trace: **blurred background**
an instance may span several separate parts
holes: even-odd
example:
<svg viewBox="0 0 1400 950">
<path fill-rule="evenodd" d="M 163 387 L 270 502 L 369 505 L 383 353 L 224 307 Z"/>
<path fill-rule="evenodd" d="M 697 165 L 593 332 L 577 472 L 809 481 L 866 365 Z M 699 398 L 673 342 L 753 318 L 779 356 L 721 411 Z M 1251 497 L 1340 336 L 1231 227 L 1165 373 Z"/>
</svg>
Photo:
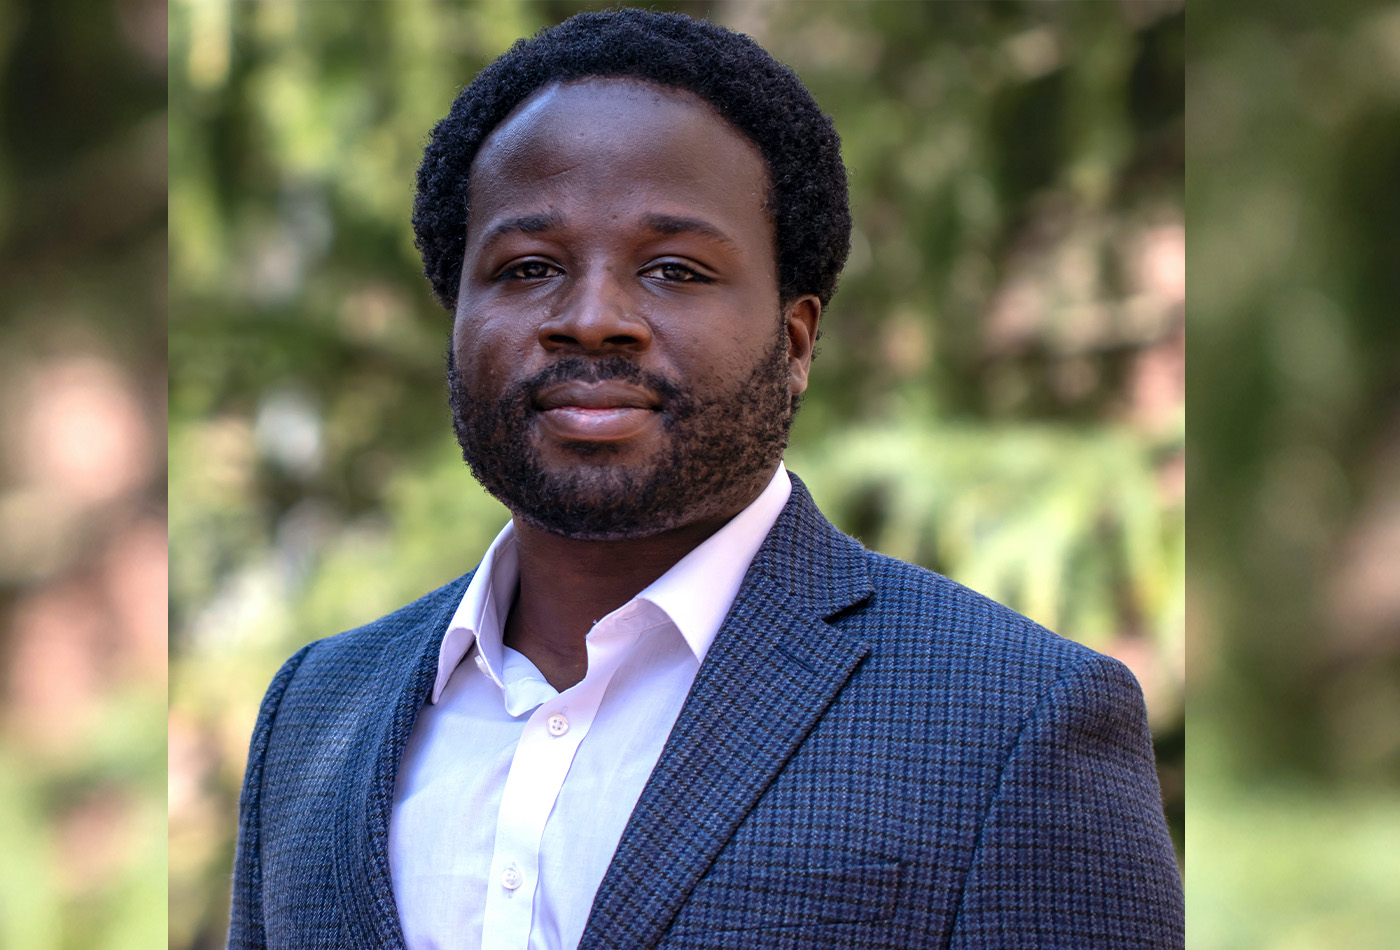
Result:
<svg viewBox="0 0 1400 950">
<path fill-rule="evenodd" d="M 1400 324 L 1400 5 L 1202 4 L 1192 9 L 1187 79 L 1191 303 L 1188 636 L 1190 721 L 1187 894 L 1192 947 L 1394 947 L 1400 925 Z"/>
<path fill-rule="evenodd" d="M 831 518 L 872 548 L 935 568 L 1129 664 L 1146 690 L 1169 812 L 1180 843 L 1183 811 L 1184 545 L 1184 13 L 1180 3 L 708 3 L 660 4 L 746 31 L 799 73 L 837 124 L 851 176 L 855 236 L 843 284 L 827 314 L 813 380 L 787 459 Z M 260 694 L 281 662 L 302 643 L 366 622 L 471 569 L 507 516 L 468 476 L 452 436 L 443 391 L 443 357 L 451 319 L 431 301 L 408 225 L 413 176 L 427 132 L 475 72 L 515 41 L 582 8 L 578 3 L 172 3 L 170 8 L 170 540 L 170 946 L 190 949 L 222 945 L 238 790 Z"/>
<path fill-rule="evenodd" d="M 846 146 L 857 232 L 788 460 L 832 517 L 871 546 L 945 572 L 1132 666 L 1148 697 L 1169 816 L 1184 847 L 1192 948 L 1390 947 L 1400 912 L 1400 333 L 1391 313 L 1400 297 L 1400 5 L 1201 5 L 1187 30 L 1180 2 L 1105 3 L 659 3 L 745 30 L 797 70 L 835 120 Z M 257 703 L 276 666 L 301 643 L 366 621 L 471 568 L 505 517 L 459 463 L 440 390 L 448 317 L 429 300 L 406 222 L 418 149 L 461 85 L 511 42 L 580 8 L 545 2 L 295 4 L 178 0 L 169 6 L 169 131 L 165 124 L 166 6 L 129 0 L 73 12 L 35 0 L 0 0 L 0 947 L 152 947 L 166 925 L 166 852 L 160 837 L 165 527 L 165 171 L 169 144 L 169 466 L 168 943 L 173 949 L 222 946 L 239 779 Z M 1192 270 L 1192 430 L 1183 429 L 1185 260 Z M 1190 565 L 1183 560 L 1184 497 L 1193 507 Z"/>
<path fill-rule="evenodd" d="M 164 425 L 166 412 L 166 16 L 164 4 L 145 0 L 86 5 L 80 13 L 40 0 L 0 0 L 0 947 L 28 950 L 158 947 L 166 928 L 165 759 L 167 547 Z"/>
</svg>

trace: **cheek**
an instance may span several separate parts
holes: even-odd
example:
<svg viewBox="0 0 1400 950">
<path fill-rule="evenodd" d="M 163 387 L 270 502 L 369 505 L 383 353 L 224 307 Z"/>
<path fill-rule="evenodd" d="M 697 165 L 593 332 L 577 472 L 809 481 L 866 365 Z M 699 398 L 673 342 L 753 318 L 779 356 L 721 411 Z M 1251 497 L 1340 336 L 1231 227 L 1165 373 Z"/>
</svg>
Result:
<svg viewBox="0 0 1400 950">
<path fill-rule="evenodd" d="M 528 358 L 525 347 L 531 335 L 521 326 L 497 325 L 501 322 L 459 318 L 454 323 L 451 345 L 458 370 L 464 381 L 478 390 L 482 388 L 497 389 L 505 385 L 523 369 Z"/>
<path fill-rule="evenodd" d="M 659 358 L 695 366 L 707 365 L 720 372 L 751 365 L 756 354 L 770 352 L 780 328 L 780 315 L 775 293 L 770 301 L 767 295 L 734 293 L 731 299 L 724 299 L 706 307 L 699 307 L 678 313 L 648 313 L 647 317 L 654 339 L 653 347 Z"/>
</svg>

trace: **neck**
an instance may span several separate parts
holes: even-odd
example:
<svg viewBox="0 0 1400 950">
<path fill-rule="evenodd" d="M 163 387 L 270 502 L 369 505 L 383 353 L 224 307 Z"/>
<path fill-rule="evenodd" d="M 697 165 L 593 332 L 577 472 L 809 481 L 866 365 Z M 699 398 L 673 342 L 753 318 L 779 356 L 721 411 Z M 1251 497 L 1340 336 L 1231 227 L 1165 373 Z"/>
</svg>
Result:
<svg viewBox="0 0 1400 950">
<path fill-rule="evenodd" d="M 762 486 L 749 498 L 731 510 L 652 536 L 625 540 L 589 541 L 559 536 L 527 524 L 517 518 L 514 523 L 520 568 L 519 589 L 507 618 L 504 633 L 505 644 L 527 656 L 556 689 L 562 690 L 579 682 L 587 671 L 586 635 L 597 621 L 629 601 L 725 524 L 762 492 Z"/>
</svg>

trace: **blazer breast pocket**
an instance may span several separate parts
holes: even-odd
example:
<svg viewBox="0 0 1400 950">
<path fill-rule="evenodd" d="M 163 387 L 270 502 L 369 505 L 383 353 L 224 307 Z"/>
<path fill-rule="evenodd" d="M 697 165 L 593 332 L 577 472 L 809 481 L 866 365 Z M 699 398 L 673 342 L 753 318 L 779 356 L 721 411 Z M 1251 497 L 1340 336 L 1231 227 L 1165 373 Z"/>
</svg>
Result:
<svg viewBox="0 0 1400 950">
<path fill-rule="evenodd" d="M 796 866 L 731 867 L 701 879 L 681 909 L 671 928 L 671 933 L 716 932 L 799 925 L 849 923 L 886 920 L 893 917 L 897 904 L 900 864 L 894 861 L 851 866 L 808 868 Z"/>
</svg>

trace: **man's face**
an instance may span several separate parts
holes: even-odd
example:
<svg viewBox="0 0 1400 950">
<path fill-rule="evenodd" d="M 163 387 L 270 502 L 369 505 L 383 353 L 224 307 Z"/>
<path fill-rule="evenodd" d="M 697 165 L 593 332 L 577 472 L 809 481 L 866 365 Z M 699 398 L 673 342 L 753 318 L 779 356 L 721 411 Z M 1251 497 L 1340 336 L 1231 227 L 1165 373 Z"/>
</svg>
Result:
<svg viewBox="0 0 1400 950">
<path fill-rule="evenodd" d="M 523 521 L 557 534 L 588 539 L 634 538 L 733 515 L 762 490 L 784 449 L 794 396 L 804 390 L 820 304 L 806 296 L 780 309 L 766 167 L 756 147 L 694 95 L 614 78 L 547 87 L 526 102 L 489 137 L 473 163 L 468 234 L 452 340 L 449 385 L 456 433 L 475 476 Z"/>
</svg>

